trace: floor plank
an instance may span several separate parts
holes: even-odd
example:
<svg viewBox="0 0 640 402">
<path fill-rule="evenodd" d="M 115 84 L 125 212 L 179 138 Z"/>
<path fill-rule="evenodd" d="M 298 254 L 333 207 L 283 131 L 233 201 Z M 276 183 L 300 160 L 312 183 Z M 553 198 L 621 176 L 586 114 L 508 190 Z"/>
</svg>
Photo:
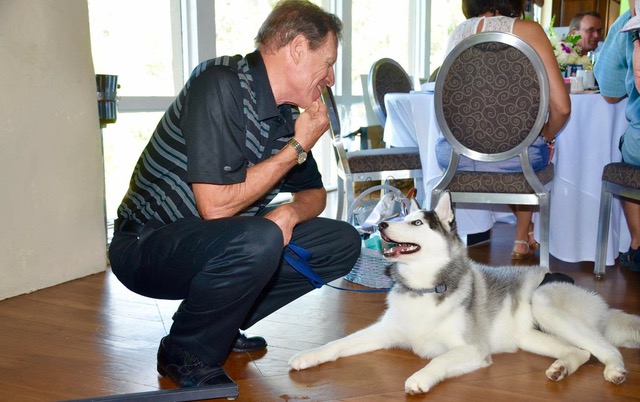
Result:
<svg viewBox="0 0 640 402">
<path fill-rule="evenodd" d="M 524 352 L 496 355 L 490 367 L 446 381 L 434 387 L 427 396 L 406 396 L 403 389 L 405 379 L 429 362 L 403 350 L 386 350 L 342 359 L 300 372 L 288 372 L 287 361 L 295 352 L 325 343 L 353 332 L 374 322 L 385 309 L 385 294 L 343 292 L 325 287 L 305 295 L 247 330 L 249 335 L 262 335 L 269 341 L 268 350 L 260 353 L 233 353 L 224 366 L 240 387 L 239 401 L 385 401 L 434 399 L 438 401 L 540 401 L 544 400 L 617 401 L 640 400 L 640 351 L 636 349 L 621 349 L 629 372 L 627 382 L 616 387 L 603 379 L 603 365 L 593 359 L 564 381 L 555 383 L 546 379 L 544 372 L 552 360 Z M 169 331 L 172 315 L 179 302 L 155 300 L 136 295 L 123 287 L 109 270 L 108 271 L 0 302 L 0 401 L 54 401 L 174 388 L 171 382 L 156 375 L 155 362 L 158 340 Z M 568 264 L 552 258 L 552 270 L 568 273 L 581 285 L 600 293 L 613 306 L 640 315 L 640 275 L 615 266 L 607 268 L 605 279 L 597 281 L 592 274 L 593 263 Z M 513 235 L 513 225 L 496 224 L 490 242 L 470 247 L 468 252 L 475 260 L 496 265 L 508 264 Z M 353 284 L 339 279 L 335 285 L 358 288 Z"/>
</svg>

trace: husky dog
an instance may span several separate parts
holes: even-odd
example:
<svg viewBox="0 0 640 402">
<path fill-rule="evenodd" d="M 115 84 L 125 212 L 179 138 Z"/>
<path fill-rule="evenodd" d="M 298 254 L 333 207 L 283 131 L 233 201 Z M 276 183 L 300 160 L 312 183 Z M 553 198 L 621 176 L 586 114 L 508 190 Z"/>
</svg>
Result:
<svg viewBox="0 0 640 402">
<path fill-rule="evenodd" d="M 384 253 L 385 257 L 394 263 L 387 270 L 395 283 L 387 298 L 387 310 L 376 323 L 339 340 L 297 354 L 290 359 L 289 366 L 298 371 L 343 357 L 386 348 L 408 348 L 421 357 L 431 359 L 429 363 L 406 380 L 405 392 L 411 394 L 425 393 L 442 380 L 470 372 L 491 365 L 491 354 L 523 350 L 557 359 L 545 373 L 550 380 L 558 381 L 573 373 L 593 355 L 605 365 L 604 378 L 615 384 L 623 383 L 627 375 L 618 346 L 640 348 L 640 317 L 609 308 L 601 297 L 590 291 L 564 281 L 548 281 L 554 274 L 539 266 L 488 267 L 472 262 L 457 234 L 453 208 L 449 192 L 444 192 L 434 211 L 421 211 L 414 202 L 409 214 L 403 221 L 379 223 L 382 239 L 397 245 Z"/>
</svg>

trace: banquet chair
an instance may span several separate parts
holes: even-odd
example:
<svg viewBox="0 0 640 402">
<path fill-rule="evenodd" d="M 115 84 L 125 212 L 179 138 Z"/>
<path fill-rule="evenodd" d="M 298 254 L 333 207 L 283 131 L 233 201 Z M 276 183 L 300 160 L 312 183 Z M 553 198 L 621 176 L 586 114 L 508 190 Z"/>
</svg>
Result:
<svg viewBox="0 0 640 402">
<path fill-rule="evenodd" d="M 344 216 L 344 211 L 345 193 L 347 206 L 351 206 L 355 199 L 354 184 L 361 182 L 378 181 L 384 182 L 389 179 L 412 179 L 416 188 L 422 188 L 422 171 L 420 158 L 417 147 L 378 148 L 346 152 L 343 139 L 341 135 L 341 128 L 335 100 L 331 88 L 325 87 L 322 93 L 322 99 L 327 108 L 330 124 L 330 133 L 337 162 L 338 180 L 338 198 L 337 219 L 351 221 L 352 217 Z"/>
<path fill-rule="evenodd" d="M 611 213 L 611 204 L 613 195 L 625 197 L 640 200 L 640 168 L 635 166 L 620 162 L 607 164 L 603 169 L 601 194 L 596 246 L 596 252 L 594 268 L 594 273 L 597 279 L 604 277 L 606 266 L 606 259 Z"/>
<path fill-rule="evenodd" d="M 413 88 L 413 84 L 409 76 L 399 63 L 389 58 L 383 58 L 373 63 L 368 76 L 368 93 L 372 108 L 381 126 L 385 125 L 387 113 L 384 103 L 384 96 L 388 93 L 409 93 Z"/>
<path fill-rule="evenodd" d="M 435 205 L 441 194 L 446 190 L 450 191 L 453 202 L 496 204 L 538 205 L 540 214 L 539 230 L 540 234 L 540 266 L 549 267 L 550 191 L 544 186 L 553 179 L 554 167 L 550 162 L 543 170 L 534 171 L 529 161 L 528 148 L 538 136 L 545 122 L 549 105 L 549 82 L 543 62 L 531 46 L 513 34 L 497 32 L 487 32 L 473 35 L 459 43 L 448 55 L 440 68 L 435 85 L 435 111 L 437 120 L 444 136 L 451 145 L 452 153 L 448 166 L 431 193 L 431 205 Z M 461 155 L 475 161 L 492 162 L 502 161 L 518 156 L 523 172 L 481 172 L 457 170 Z"/>
<path fill-rule="evenodd" d="M 441 67 L 437 67 L 431 74 L 429 77 L 427 82 L 435 82 L 440 68 Z"/>
</svg>

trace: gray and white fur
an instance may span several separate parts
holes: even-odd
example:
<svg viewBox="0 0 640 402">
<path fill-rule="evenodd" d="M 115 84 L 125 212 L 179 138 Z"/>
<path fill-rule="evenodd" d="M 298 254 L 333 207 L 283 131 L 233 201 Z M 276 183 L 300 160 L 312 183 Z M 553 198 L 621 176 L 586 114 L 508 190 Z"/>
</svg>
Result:
<svg viewBox="0 0 640 402">
<path fill-rule="evenodd" d="M 385 252 L 385 257 L 394 264 L 387 269 L 395 283 L 387 298 L 387 309 L 380 319 L 372 325 L 343 338 L 319 347 L 298 353 L 289 360 L 290 369 L 302 370 L 343 357 L 389 348 L 409 349 L 422 358 L 431 359 L 427 365 L 409 377 L 405 383 L 405 392 L 411 394 L 427 393 L 438 382 L 491 365 L 491 354 L 523 350 L 556 359 L 545 373 L 550 380 L 558 381 L 573 373 L 593 355 L 605 365 L 604 378 L 617 385 L 626 380 L 626 370 L 618 347 L 640 348 L 640 317 L 609 308 L 602 298 L 592 291 L 562 281 L 540 285 L 549 270 L 538 266 L 517 266 L 489 267 L 469 260 L 465 247 L 457 235 L 454 212 L 449 193 L 445 191 L 434 211 L 422 211 L 414 202 L 409 214 L 403 221 L 383 222 L 378 226 L 383 239 L 397 245 Z"/>
</svg>

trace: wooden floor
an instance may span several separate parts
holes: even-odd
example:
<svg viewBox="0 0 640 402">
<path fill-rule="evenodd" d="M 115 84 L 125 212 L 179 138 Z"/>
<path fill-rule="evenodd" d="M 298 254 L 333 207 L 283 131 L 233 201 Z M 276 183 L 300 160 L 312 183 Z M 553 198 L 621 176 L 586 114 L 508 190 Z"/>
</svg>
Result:
<svg viewBox="0 0 640 402">
<path fill-rule="evenodd" d="M 288 372 L 287 361 L 295 352 L 342 337 L 372 323 L 384 309 L 384 294 L 343 292 L 325 287 L 302 297 L 251 328 L 247 334 L 264 336 L 270 344 L 266 352 L 251 354 L 231 354 L 224 367 L 239 386 L 239 401 L 385 401 L 408 400 L 461 401 L 587 401 L 640 400 L 640 351 L 636 349 L 621 349 L 629 372 L 626 383 L 617 386 L 603 380 L 603 365 L 593 359 L 566 380 L 557 383 L 547 380 L 543 373 L 553 360 L 523 352 L 494 356 L 492 366 L 445 382 L 434 387 L 427 396 L 405 396 L 404 380 L 428 362 L 404 350 L 386 350 L 343 359 L 301 372 Z M 168 331 L 177 302 L 152 300 L 131 293 L 120 284 L 109 271 L 0 302 L 0 401 L 45 401 L 87 398 L 107 395 L 175 388 L 171 382 L 158 376 L 155 367 L 158 342 Z M 568 273 L 581 285 L 599 292 L 613 307 L 640 314 L 640 273 L 633 273 L 617 267 L 608 267 L 605 279 L 597 282 L 592 275 L 593 263 L 567 264 L 552 258 L 552 270 Z M 496 224 L 491 242 L 470 247 L 472 258 L 489 264 L 508 264 L 513 230 L 512 225 Z M 337 285 L 358 287 L 339 279 Z"/>
</svg>

